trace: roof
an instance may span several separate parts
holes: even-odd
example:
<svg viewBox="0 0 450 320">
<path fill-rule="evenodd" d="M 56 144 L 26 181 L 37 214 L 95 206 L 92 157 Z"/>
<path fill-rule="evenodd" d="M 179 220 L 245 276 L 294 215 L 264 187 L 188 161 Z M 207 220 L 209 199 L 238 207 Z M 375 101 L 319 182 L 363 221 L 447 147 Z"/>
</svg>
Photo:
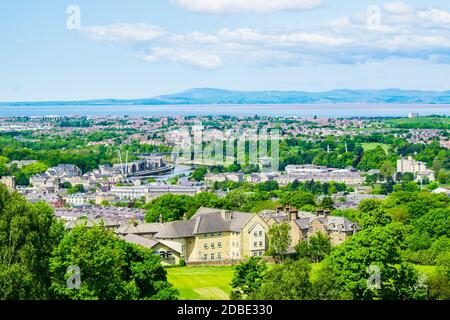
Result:
<svg viewBox="0 0 450 320">
<path fill-rule="evenodd" d="M 138 245 L 148 249 L 150 249 L 157 245 L 159 242 L 155 240 L 148 239 L 138 235 L 134 234 L 126 234 L 128 235 L 123 236 L 123 238 L 126 242 Z"/>
<path fill-rule="evenodd" d="M 107 227 L 115 227 L 120 225 L 120 222 L 114 219 L 102 218 L 98 219 L 92 219 L 94 220 L 88 219 L 78 219 L 69 221 L 66 225 L 66 229 L 71 229 L 79 225 L 86 225 L 86 227 L 91 228 L 95 225 L 99 225 L 103 222 L 104 226 Z"/>
<path fill-rule="evenodd" d="M 193 237 L 194 235 L 193 233 L 196 221 L 194 220 L 187 221 L 176 221 L 163 224 L 161 230 L 154 236 L 157 238 L 178 238 Z"/>
<path fill-rule="evenodd" d="M 230 215 L 230 219 L 225 219 L 225 210 L 201 207 L 188 221 L 176 221 L 163 224 L 161 230 L 154 236 L 157 238 L 177 238 L 192 237 L 198 234 L 221 232 L 240 232 L 250 219 L 251 219 L 254 214 L 234 211 L 226 211 Z"/>
</svg>

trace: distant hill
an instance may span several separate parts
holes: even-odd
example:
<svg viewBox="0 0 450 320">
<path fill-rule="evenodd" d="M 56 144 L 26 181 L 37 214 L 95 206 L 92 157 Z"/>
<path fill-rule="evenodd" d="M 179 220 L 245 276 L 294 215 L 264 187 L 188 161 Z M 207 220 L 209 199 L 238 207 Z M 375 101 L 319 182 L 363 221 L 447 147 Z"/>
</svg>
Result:
<svg viewBox="0 0 450 320">
<path fill-rule="evenodd" d="M 78 105 L 187 105 L 242 104 L 325 104 L 348 103 L 391 104 L 450 104 L 450 91 L 422 91 L 391 89 L 381 90 L 349 90 L 345 89 L 322 92 L 287 91 L 256 91 L 252 92 L 240 91 L 233 91 L 220 89 L 206 88 L 200 88 L 198 89 L 193 89 L 173 94 L 157 96 L 152 98 L 127 100 L 123 99 L 109 99 L 74 101 L 54 101 L 32 102 L 1 102 L 0 106 L 27 106 Z"/>
</svg>

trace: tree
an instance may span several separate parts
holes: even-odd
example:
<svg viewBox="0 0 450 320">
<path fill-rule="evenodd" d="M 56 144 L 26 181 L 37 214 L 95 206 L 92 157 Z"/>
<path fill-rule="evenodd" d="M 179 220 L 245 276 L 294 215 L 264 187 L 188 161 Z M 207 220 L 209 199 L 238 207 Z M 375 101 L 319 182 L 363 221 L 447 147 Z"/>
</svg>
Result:
<svg viewBox="0 0 450 320">
<path fill-rule="evenodd" d="M 380 168 L 380 173 L 385 179 L 392 178 L 392 177 L 396 171 L 396 170 L 393 166 L 391 161 L 390 160 L 385 160 Z"/>
<path fill-rule="evenodd" d="M 385 299 L 389 300 L 404 299 L 425 299 L 426 291 L 420 281 L 418 274 L 413 267 L 404 261 L 401 252 L 405 246 L 405 229 L 401 224 L 393 223 L 386 226 L 370 228 L 359 232 L 342 245 L 338 247 L 323 261 L 321 269 L 317 276 L 317 286 L 323 290 L 330 289 L 330 293 L 326 292 L 320 293 L 324 299 L 351 299 L 358 300 Z"/>
<path fill-rule="evenodd" d="M 437 176 L 438 181 L 442 184 L 449 184 L 450 182 L 450 171 L 443 169 L 441 169 L 438 174 L 438 178 Z"/>
<path fill-rule="evenodd" d="M 164 221 L 172 221 L 181 220 L 185 214 L 192 211 L 194 201 L 192 197 L 185 195 L 166 194 L 153 200 L 145 206 L 147 212 L 145 216 L 145 221 L 149 223 L 158 221 L 161 213 L 163 216 Z"/>
<path fill-rule="evenodd" d="M 312 285 L 310 279 L 311 268 L 308 262 L 304 260 L 298 260 L 296 261 L 290 261 L 280 265 L 275 266 L 272 270 L 270 270 L 264 278 L 260 287 L 253 293 L 248 297 L 253 300 L 309 300 L 311 297 Z"/>
<path fill-rule="evenodd" d="M 26 202 L 24 198 L 17 193 L 10 194 L 4 186 L 0 184 L 0 299 L 51 299 L 50 284 L 49 261 L 52 251 L 61 238 L 64 230 L 63 225 L 56 220 L 53 210 L 44 203 L 30 204 Z"/>
<path fill-rule="evenodd" d="M 208 171 L 206 167 L 198 167 L 192 172 L 191 176 L 194 180 L 199 181 L 203 181 L 205 176 L 206 175 Z"/>
<path fill-rule="evenodd" d="M 435 272 L 430 277 L 428 280 L 429 294 L 429 299 L 450 300 L 450 252 L 448 252 L 441 257 L 438 263 L 439 264 Z"/>
<path fill-rule="evenodd" d="M 161 265 L 159 256 L 155 255 L 150 251 L 132 244 L 129 244 L 115 236 L 112 231 L 108 231 L 101 225 L 91 228 L 81 225 L 76 227 L 66 234 L 54 252 L 50 262 L 51 279 L 52 279 L 51 287 L 57 299 L 94 300 L 129 300 L 142 299 L 171 300 L 176 299 L 177 292 L 167 281 L 165 269 Z M 67 285 L 73 276 L 70 267 L 79 269 L 79 288 L 73 288 Z"/>
<path fill-rule="evenodd" d="M 235 289 L 232 293 L 232 297 L 237 298 L 244 298 L 248 295 L 256 291 L 261 285 L 263 278 L 267 271 L 267 266 L 265 262 L 259 257 L 252 257 L 246 261 L 245 261 L 238 265 L 235 269 L 233 278 L 231 282 L 231 287 Z"/>
<path fill-rule="evenodd" d="M 295 248 L 297 254 L 299 258 L 308 260 L 315 263 L 321 262 L 324 258 L 330 254 L 332 248 L 330 240 L 328 237 L 319 232 L 319 233 L 310 237 L 308 241 L 303 241 L 299 242 Z"/>
<path fill-rule="evenodd" d="M 68 189 L 68 194 L 72 194 L 83 193 L 86 191 L 83 185 L 82 184 L 78 184 Z"/>
<path fill-rule="evenodd" d="M 437 159 L 434 159 L 432 166 L 432 170 L 434 171 L 435 177 L 436 179 L 438 176 L 439 171 L 442 169 L 442 162 L 439 158 L 435 158 Z"/>
<path fill-rule="evenodd" d="M 315 206 L 316 204 L 314 195 L 308 192 L 301 191 L 298 191 L 294 192 L 288 192 L 282 195 L 281 199 L 281 203 L 285 205 L 289 205 L 298 209 L 300 209 L 306 205 L 310 205 Z"/>
<path fill-rule="evenodd" d="M 286 223 L 281 223 L 279 224 L 275 224 L 270 228 L 268 233 L 269 241 L 269 249 L 267 253 L 268 255 L 272 256 L 275 260 L 279 262 L 283 262 L 284 258 L 291 243 L 290 229 L 290 225 Z"/>
<path fill-rule="evenodd" d="M 326 197 L 321 201 L 320 206 L 324 209 L 330 209 L 330 210 L 334 209 L 334 202 L 332 198 L 330 197 Z"/>
</svg>

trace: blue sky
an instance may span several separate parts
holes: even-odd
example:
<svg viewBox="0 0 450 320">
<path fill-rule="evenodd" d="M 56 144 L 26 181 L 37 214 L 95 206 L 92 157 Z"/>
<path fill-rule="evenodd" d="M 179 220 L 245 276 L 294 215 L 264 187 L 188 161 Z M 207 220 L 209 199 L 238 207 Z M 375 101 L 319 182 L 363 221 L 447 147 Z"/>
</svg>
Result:
<svg viewBox="0 0 450 320">
<path fill-rule="evenodd" d="M 3 3 L 0 12 L 0 101 L 71 100 L 101 98 L 142 98 L 200 87 L 211 87 L 241 90 L 264 90 L 268 89 L 318 91 L 342 88 L 359 89 L 395 88 L 429 90 L 450 90 L 450 1 L 440 0 L 431 1 L 267 0 L 138 0 L 129 1 L 109 0 L 34 1 L 17 0 Z M 77 22 L 76 16 L 66 13 L 69 5 L 76 5 L 80 10 L 80 28 L 68 29 L 67 22 Z"/>
</svg>

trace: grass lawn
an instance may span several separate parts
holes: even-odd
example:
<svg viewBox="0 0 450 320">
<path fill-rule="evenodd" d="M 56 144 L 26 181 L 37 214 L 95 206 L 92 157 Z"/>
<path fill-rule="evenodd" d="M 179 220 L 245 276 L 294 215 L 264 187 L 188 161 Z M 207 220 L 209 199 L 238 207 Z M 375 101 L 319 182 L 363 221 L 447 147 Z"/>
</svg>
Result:
<svg viewBox="0 0 450 320">
<path fill-rule="evenodd" d="M 179 290 L 180 294 L 179 300 L 228 300 L 231 292 L 230 282 L 231 282 L 233 275 L 233 267 L 229 266 L 193 266 L 191 267 L 169 268 L 166 269 L 168 274 L 168 281 L 173 284 L 175 288 Z"/>
<path fill-rule="evenodd" d="M 230 283 L 232 279 L 234 270 L 232 266 L 194 266 L 188 267 L 167 268 L 168 280 L 180 293 L 179 300 L 228 300 L 231 292 Z M 420 265 L 414 264 L 415 269 L 419 272 L 428 276 L 432 274 L 436 268 L 435 266 Z M 320 263 L 312 263 L 311 280 L 315 279 L 320 268 Z M 269 269 L 273 268 L 273 264 L 268 264 Z"/>
<path fill-rule="evenodd" d="M 419 128 L 442 129 L 446 129 L 450 128 L 450 118 L 445 118 L 441 117 L 437 118 L 431 117 L 421 117 L 417 118 L 409 118 L 389 119 L 384 121 L 391 124 L 396 127 L 405 128 Z"/>
<path fill-rule="evenodd" d="M 427 276 L 429 276 L 434 273 L 435 269 L 436 271 L 436 266 L 423 265 L 413 264 L 414 267 L 418 272 Z"/>
<path fill-rule="evenodd" d="M 388 152 L 389 146 L 388 144 L 378 143 L 362 143 L 361 146 L 363 147 L 364 151 L 367 151 L 375 149 L 377 146 L 381 146 L 386 153 Z"/>
</svg>

